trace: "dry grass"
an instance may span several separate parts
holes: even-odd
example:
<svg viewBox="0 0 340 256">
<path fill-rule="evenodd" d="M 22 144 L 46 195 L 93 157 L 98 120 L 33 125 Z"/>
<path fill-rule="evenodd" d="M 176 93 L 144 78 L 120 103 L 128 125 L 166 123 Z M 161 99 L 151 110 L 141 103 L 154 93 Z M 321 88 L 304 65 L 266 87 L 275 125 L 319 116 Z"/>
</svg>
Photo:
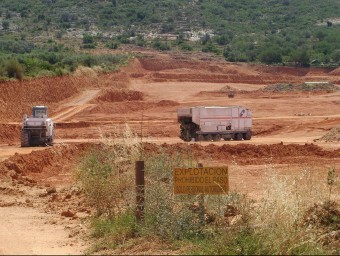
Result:
<svg viewBox="0 0 340 256">
<path fill-rule="evenodd" d="M 83 158 L 76 172 L 76 177 L 80 182 L 87 196 L 89 203 L 97 209 L 98 215 L 105 214 L 111 217 L 117 214 L 123 213 L 131 204 L 134 195 L 133 191 L 134 177 L 134 165 L 141 153 L 141 148 L 139 140 L 127 126 L 120 139 L 116 140 L 116 135 L 112 135 L 108 137 L 102 137 L 102 143 L 96 147 L 88 151 Z"/>
<path fill-rule="evenodd" d="M 269 165 L 267 169 L 270 179 L 266 195 L 260 200 L 251 200 L 248 196 L 233 192 L 226 196 L 205 196 L 205 224 L 202 225 L 198 208 L 199 196 L 174 196 L 173 191 L 172 171 L 174 167 L 192 167 L 197 165 L 197 160 L 192 158 L 191 154 L 171 154 L 163 152 L 159 153 L 142 154 L 141 140 L 128 127 L 109 137 L 103 137 L 101 145 L 93 151 L 89 152 L 83 160 L 78 171 L 78 177 L 81 182 L 90 202 L 98 209 L 98 217 L 94 219 L 93 228 L 97 243 L 92 252 L 109 252 L 138 254 L 137 249 L 132 244 L 141 239 L 156 240 L 166 244 L 163 251 L 184 254 L 330 254 L 339 252 L 331 241 L 336 238 L 336 234 L 330 232 L 340 225 L 339 205 L 335 203 L 324 203 L 337 198 L 338 179 L 331 168 L 327 179 L 326 175 L 320 176 L 310 167 L 303 168 L 293 176 L 275 175 L 275 168 Z M 138 222 L 134 215 L 135 206 L 134 165 L 142 156 L 145 162 L 146 185 L 145 190 L 145 211 L 144 222 Z M 326 212 L 326 218 L 329 222 L 319 222 L 313 217 L 312 225 L 307 220 L 308 213 L 313 213 L 313 207 L 319 211 Z M 140 251 L 152 254 L 152 248 Z M 154 248 L 159 253 L 158 242 Z M 323 223 L 322 228 L 314 223 Z M 319 238 L 327 235 L 327 239 Z"/>
</svg>

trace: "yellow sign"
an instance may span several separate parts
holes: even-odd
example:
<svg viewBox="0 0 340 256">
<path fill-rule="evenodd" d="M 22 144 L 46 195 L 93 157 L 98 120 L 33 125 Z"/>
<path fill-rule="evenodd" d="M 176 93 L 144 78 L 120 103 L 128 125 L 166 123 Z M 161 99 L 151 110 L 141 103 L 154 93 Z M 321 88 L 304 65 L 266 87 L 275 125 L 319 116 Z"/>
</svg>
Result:
<svg viewBox="0 0 340 256">
<path fill-rule="evenodd" d="M 228 171 L 228 167 L 204 167 L 200 168 L 176 168 L 173 170 L 174 188 L 174 193 L 177 194 L 227 194 L 229 188 Z"/>
</svg>

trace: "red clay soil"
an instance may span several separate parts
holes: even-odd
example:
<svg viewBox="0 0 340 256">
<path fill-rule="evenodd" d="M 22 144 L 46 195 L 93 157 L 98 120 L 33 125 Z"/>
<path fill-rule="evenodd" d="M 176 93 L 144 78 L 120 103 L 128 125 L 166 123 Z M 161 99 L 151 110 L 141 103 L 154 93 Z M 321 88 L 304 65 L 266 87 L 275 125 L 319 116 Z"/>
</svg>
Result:
<svg viewBox="0 0 340 256">
<path fill-rule="evenodd" d="M 131 90 L 125 89 L 118 89 L 120 90 L 114 89 L 106 89 L 101 92 L 99 96 L 96 97 L 96 99 L 92 101 L 93 103 L 100 102 L 113 102 L 132 101 L 139 101 L 143 100 L 143 93 L 138 91 Z"/>
<path fill-rule="evenodd" d="M 51 115 L 53 112 L 62 101 L 78 94 L 82 90 L 89 88 L 103 88 L 107 87 L 124 88 L 128 85 L 128 78 L 126 74 L 122 73 L 113 73 L 111 74 L 103 74 L 92 76 L 74 76 L 50 77 L 20 81 L 6 81 L 0 82 L 0 122 L 11 121 L 19 122 L 24 114 L 30 115 L 32 106 L 37 105 L 45 105 L 49 107 Z"/>
<path fill-rule="evenodd" d="M 198 144 L 163 144 L 160 146 L 153 144 L 147 143 L 144 147 L 145 152 L 155 152 L 164 150 L 171 154 L 179 153 L 177 154 L 191 155 L 198 159 L 212 159 L 227 162 L 235 162 L 241 165 L 258 165 L 270 163 L 283 164 L 288 162 L 291 163 L 307 163 L 325 161 L 323 162 L 334 161 L 340 161 L 340 148 L 332 151 L 326 151 L 317 145 L 311 144 L 299 145 L 291 144 L 287 145 L 281 144 L 261 145 L 243 144 L 218 146 L 213 144 L 206 146 L 202 146 Z"/>
<path fill-rule="evenodd" d="M 20 125 L 8 124 L 0 124 L 0 144 L 10 143 L 8 144 L 10 144 L 14 142 L 14 141 L 18 141 L 20 137 L 20 130 L 21 126 Z"/>
<path fill-rule="evenodd" d="M 79 82 L 71 77 L 57 77 L 55 78 L 43 78 L 19 82 L 15 81 L 3 82 L 0 83 L 0 115 L 1 121 L 12 121 L 14 120 L 19 121 L 25 113 L 26 114 L 30 115 L 32 106 L 37 105 L 55 106 L 56 103 L 76 94 L 79 92 Z"/>
<path fill-rule="evenodd" d="M 301 83 L 305 81 L 314 80 L 314 78 L 307 76 L 311 70 L 310 68 L 277 67 L 266 66 L 262 65 L 247 65 L 227 63 L 211 63 L 203 61 L 186 61 L 182 60 L 151 58 L 146 58 L 144 59 L 139 59 L 140 64 L 142 69 L 149 71 L 151 80 L 156 81 L 170 81 L 174 80 L 179 81 L 211 82 L 218 83 L 237 83 L 260 84 L 266 84 L 283 83 L 289 81 L 293 83 Z M 318 69 L 318 71 L 322 71 L 325 76 L 334 69 Z M 138 64 L 134 62 L 134 66 L 138 66 Z"/>
<path fill-rule="evenodd" d="M 243 144 L 218 146 L 213 144 L 202 146 L 198 144 L 185 144 L 181 143 L 173 144 L 165 144 L 159 145 L 151 143 L 143 143 L 143 149 L 145 154 L 149 154 L 157 152 L 166 152 L 170 154 L 181 154 L 191 156 L 199 160 L 218 160 L 224 162 L 235 162 L 241 165 L 259 165 L 271 163 L 281 164 L 284 163 L 308 163 L 319 162 L 340 161 L 340 149 L 328 151 L 324 150 L 318 146 L 313 144 L 297 145 L 293 144 L 285 145 L 281 144 L 261 145 Z M 75 164 L 84 151 L 90 147 L 98 147 L 98 145 L 85 144 L 83 143 L 75 145 L 63 145 L 32 152 L 28 154 L 16 154 L 8 159 L 0 163 L 0 175 L 5 176 L 9 176 L 15 180 L 25 180 L 34 183 L 44 178 L 45 179 L 51 176 L 56 176 Z"/>
<path fill-rule="evenodd" d="M 14 180 L 23 180 L 31 183 L 35 183 L 41 179 L 45 179 L 51 176 L 56 176 L 65 170 L 69 173 L 70 166 L 74 165 L 81 154 L 90 145 L 82 144 L 76 145 L 67 145 L 55 146 L 52 148 L 48 148 L 44 150 L 33 151 L 28 154 L 16 154 L 8 159 L 0 163 L 0 176 L 10 176 Z"/>
</svg>

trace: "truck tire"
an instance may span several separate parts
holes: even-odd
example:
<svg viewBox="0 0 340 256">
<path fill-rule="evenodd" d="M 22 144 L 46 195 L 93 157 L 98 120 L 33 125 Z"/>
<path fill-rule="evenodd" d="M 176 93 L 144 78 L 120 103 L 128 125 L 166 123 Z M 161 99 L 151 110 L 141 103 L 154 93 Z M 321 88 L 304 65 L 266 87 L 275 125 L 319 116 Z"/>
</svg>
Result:
<svg viewBox="0 0 340 256">
<path fill-rule="evenodd" d="M 181 139 L 182 139 L 187 142 L 191 141 L 191 135 L 189 130 L 185 129 L 181 131 L 181 137 L 180 135 Z"/>
<path fill-rule="evenodd" d="M 247 132 L 243 134 L 243 139 L 246 140 L 250 140 L 252 135 L 251 132 L 252 131 L 247 131 Z"/>
<path fill-rule="evenodd" d="M 29 145 L 29 136 L 28 132 L 24 131 L 21 131 L 21 147 L 28 147 Z"/>
<path fill-rule="evenodd" d="M 220 134 L 216 134 L 213 136 L 213 140 L 216 141 L 220 141 L 221 139 L 221 135 Z"/>
<path fill-rule="evenodd" d="M 200 134 L 197 136 L 197 141 L 204 141 L 204 135 Z"/>
<path fill-rule="evenodd" d="M 208 141 L 212 141 L 213 139 L 212 135 L 211 134 L 207 134 L 206 136 L 205 134 L 205 140 Z"/>
<path fill-rule="evenodd" d="M 243 136 L 242 133 L 237 133 L 235 134 L 234 135 L 234 140 L 238 141 L 242 140 Z"/>
<path fill-rule="evenodd" d="M 54 141 L 54 136 L 53 135 L 49 137 L 47 143 L 45 143 L 49 146 L 52 146 Z"/>
</svg>

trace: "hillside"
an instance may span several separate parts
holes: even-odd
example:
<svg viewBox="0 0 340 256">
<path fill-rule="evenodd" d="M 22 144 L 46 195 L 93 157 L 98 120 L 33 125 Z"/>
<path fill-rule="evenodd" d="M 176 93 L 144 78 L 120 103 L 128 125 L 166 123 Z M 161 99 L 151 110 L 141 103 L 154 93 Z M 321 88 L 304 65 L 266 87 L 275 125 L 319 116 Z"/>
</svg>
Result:
<svg viewBox="0 0 340 256">
<path fill-rule="evenodd" d="M 159 50 L 203 51 L 222 56 L 229 62 L 262 62 L 268 64 L 279 64 L 304 66 L 315 65 L 327 65 L 338 66 L 340 61 L 340 19 L 339 14 L 340 2 L 336 0 L 317 1 L 291 0 L 193 0 L 189 1 L 169 0 L 156 0 L 152 1 L 142 0 L 87 0 L 83 1 L 75 0 L 1 0 L 0 5 L 0 52 L 3 59 L 13 58 L 13 54 L 33 54 L 35 49 L 57 53 L 67 50 L 76 51 L 80 49 L 106 48 L 115 49 L 125 45 L 149 47 Z M 46 61 L 53 65 L 59 62 L 58 56 L 52 59 L 34 55 L 39 60 Z M 0 77 L 7 77 L 6 70 L 1 72 L 1 66 L 6 66 L 0 59 Z M 29 65 L 19 58 L 20 63 L 26 70 Z M 59 65 L 61 70 L 65 69 L 65 65 Z M 50 70 L 55 73 L 53 66 Z"/>
</svg>

